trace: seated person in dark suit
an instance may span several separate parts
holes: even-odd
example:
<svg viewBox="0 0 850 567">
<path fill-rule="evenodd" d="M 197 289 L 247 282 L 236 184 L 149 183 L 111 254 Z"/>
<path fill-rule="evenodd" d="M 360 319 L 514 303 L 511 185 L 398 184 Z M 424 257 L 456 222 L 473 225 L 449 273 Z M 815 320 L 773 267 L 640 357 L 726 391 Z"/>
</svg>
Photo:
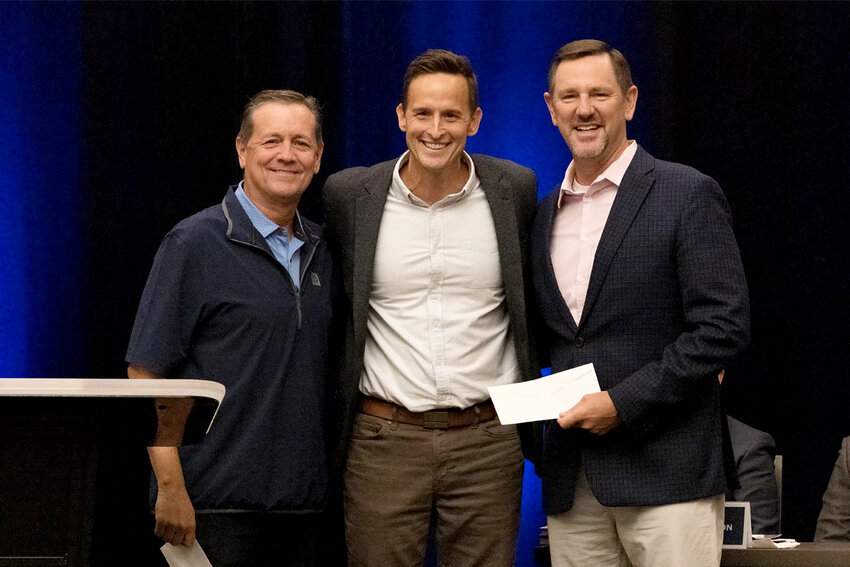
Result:
<svg viewBox="0 0 850 567">
<path fill-rule="evenodd" d="M 841 449 L 824 496 L 822 507 L 817 523 L 814 539 L 816 541 L 850 541 L 850 437 L 846 437 L 842 440 Z"/>
<path fill-rule="evenodd" d="M 758 534 L 780 534 L 779 507 L 779 497 L 774 468 L 774 458 L 776 454 L 776 447 L 773 438 L 767 433 L 754 428 L 728 415 L 727 420 L 740 487 L 727 492 L 726 497 L 727 501 L 749 501 L 752 521 L 752 532 Z"/>
</svg>

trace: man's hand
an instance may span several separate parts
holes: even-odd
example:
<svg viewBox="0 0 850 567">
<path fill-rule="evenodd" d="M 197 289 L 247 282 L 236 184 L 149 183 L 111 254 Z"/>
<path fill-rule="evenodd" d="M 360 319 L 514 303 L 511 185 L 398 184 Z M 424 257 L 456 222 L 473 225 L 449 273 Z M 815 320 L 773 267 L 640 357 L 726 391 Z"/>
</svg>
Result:
<svg viewBox="0 0 850 567">
<path fill-rule="evenodd" d="M 152 467 L 158 482 L 158 493 L 155 509 L 155 534 L 166 542 L 175 545 L 193 546 L 195 541 L 195 511 L 185 486 L 185 482 L 177 448 L 173 446 L 150 446 L 148 452 Z M 131 365 L 128 368 L 128 378 L 133 379 L 165 379 L 165 377 L 142 368 Z"/>
<path fill-rule="evenodd" d="M 559 414 L 558 423 L 564 429 L 576 427 L 588 430 L 597 435 L 604 435 L 619 426 L 622 422 L 612 401 L 607 391 L 587 394 L 572 408 Z"/>
<path fill-rule="evenodd" d="M 181 487 L 172 489 L 164 489 L 160 486 L 155 507 L 155 517 L 156 521 L 155 534 L 172 545 L 183 545 L 190 548 L 195 542 L 195 511 L 185 488 Z"/>
</svg>

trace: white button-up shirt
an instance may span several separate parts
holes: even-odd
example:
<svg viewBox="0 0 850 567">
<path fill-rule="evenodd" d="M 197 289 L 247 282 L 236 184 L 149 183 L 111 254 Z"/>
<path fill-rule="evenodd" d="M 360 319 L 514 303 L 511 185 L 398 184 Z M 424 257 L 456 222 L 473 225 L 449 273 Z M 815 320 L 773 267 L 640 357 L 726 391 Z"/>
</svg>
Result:
<svg viewBox="0 0 850 567">
<path fill-rule="evenodd" d="M 396 164 L 381 223 L 376 249 L 367 325 L 368 331 L 360 389 L 365 394 L 393 402 L 412 411 L 424 411 L 441 408 L 464 408 L 490 398 L 486 387 L 518 381 L 519 373 L 514 345 L 510 334 L 493 217 L 471 160 L 466 153 L 463 157 L 470 170 L 469 179 L 460 192 L 449 195 L 430 206 L 410 192 L 399 176 L 400 167 L 409 158 L 406 152 Z"/>
</svg>

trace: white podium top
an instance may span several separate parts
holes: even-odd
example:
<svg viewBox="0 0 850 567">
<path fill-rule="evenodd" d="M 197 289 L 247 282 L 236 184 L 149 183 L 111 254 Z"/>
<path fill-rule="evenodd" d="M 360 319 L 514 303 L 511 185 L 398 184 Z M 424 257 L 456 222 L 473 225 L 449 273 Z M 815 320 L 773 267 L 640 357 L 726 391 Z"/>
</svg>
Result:
<svg viewBox="0 0 850 567">
<path fill-rule="evenodd" d="M 181 446 L 185 441 L 189 444 L 197 443 L 209 431 L 225 393 L 225 386 L 214 381 L 175 379 L 139 379 L 119 378 L 115 379 L 37 378 L 0 378 L 0 402 L 9 403 L 15 399 L 19 402 L 28 401 L 39 405 L 43 401 L 78 408 L 78 403 L 89 404 L 93 403 L 100 407 L 119 407 L 131 416 L 131 428 L 152 420 L 154 426 L 144 425 L 151 429 L 147 446 Z M 132 406 L 120 405 L 130 401 Z"/>
<path fill-rule="evenodd" d="M 83 397 L 106 398 L 112 397 L 133 398 L 173 398 L 196 397 L 213 399 L 220 405 L 225 393 L 225 386 L 217 382 L 202 380 L 164 379 L 101 379 L 51 378 L 47 379 L 37 378 L 0 378 L 0 396 L 51 397 Z"/>
</svg>

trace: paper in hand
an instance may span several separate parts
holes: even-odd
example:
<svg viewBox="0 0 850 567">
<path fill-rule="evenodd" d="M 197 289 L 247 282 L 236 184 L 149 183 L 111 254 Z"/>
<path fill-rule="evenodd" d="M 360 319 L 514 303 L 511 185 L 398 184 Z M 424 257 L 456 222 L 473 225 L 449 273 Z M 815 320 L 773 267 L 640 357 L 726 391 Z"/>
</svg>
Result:
<svg viewBox="0 0 850 567">
<path fill-rule="evenodd" d="M 160 549 L 170 567 L 212 567 L 212 566 L 197 540 L 196 540 L 193 546 L 189 548 L 182 546 L 175 546 L 169 543 L 165 543 Z"/>
<path fill-rule="evenodd" d="M 490 387 L 488 389 L 500 420 L 501 424 L 511 424 L 556 419 L 560 413 L 572 408 L 585 394 L 599 392 L 600 388 L 593 364 L 591 363 L 526 382 Z"/>
</svg>

